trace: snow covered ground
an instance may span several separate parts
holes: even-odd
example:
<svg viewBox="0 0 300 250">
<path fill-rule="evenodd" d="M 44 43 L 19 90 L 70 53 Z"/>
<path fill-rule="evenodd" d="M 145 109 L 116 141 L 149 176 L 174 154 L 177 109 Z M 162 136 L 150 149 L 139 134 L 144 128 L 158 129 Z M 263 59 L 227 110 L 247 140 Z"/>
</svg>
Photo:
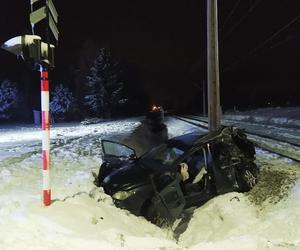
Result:
<svg viewBox="0 0 300 250">
<path fill-rule="evenodd" d="M 101 137 L 118 137 L 126 141 L 132 132 L 137 130 L 140 125 L 139 119 L 129 119 L 120 121 L 87 125 L 75 124 L 55 125 L 51 131 L 52 144 L 51 167 L 53 204 L 49 207 L 43 207 L 41 200 L 41 153 L 40 132 L 37 127 L 0 127 L 0 250 L 43 249 L 48 250 L 73 249 L 176 249 L 300 249 L 300 164 L 257 149 L 257 162 L 262 168 L 259 184 L 250 192 L 245 194 L 231 193 L 216 197 L 195 211 L 186 223 L 186 230 L 176 234 L 169 228 L 161 229 L 147 221 L 142 217 L 137 217 L 124 210 L 115 207 L 110 197 L 93 185 L 92 171 L 97 172 L 101 163 L 101 151 L 100 147 Z M 177 120 L 167 119 L 169 137 L 200 129 Z M 172 228 L 176 230 L 176 225 Z"/>
<path fill-rule="evenodd" d="M 237 120 L 244 121 L 262 123 L 272 125 L 279 125 L 287 127 L 293 127 L 300 128 L 300 107 L 280 107 L 274 108 L 268 107 L 270 108 L 263 108 L 247 111 L 239 112 L 241 111 L 229 112 L 225 113 L 223 117 L 227 119 Z"/>
</svg>

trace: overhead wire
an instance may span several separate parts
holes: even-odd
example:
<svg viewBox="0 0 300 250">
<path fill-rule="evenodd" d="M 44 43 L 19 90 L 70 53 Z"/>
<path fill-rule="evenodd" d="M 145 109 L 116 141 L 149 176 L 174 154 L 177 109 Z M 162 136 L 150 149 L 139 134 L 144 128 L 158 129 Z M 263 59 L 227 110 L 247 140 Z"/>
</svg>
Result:
<svg viewBox="0 0 300 250">
<path fill-rule="evenodd" d="M 256 54 L 257 50 L 258 51 L 266 45 L 266 44 L 277 36 L 293 24 L 300 19 L 300 14 L 298 15 L 285 25 L 275 32 L 268 38 L 256 47 L 249 52 L 248 55 L 236 61 L 224 69 L 222 72 L 223 73 L 227 72 L 229 70 L 236 65 L 247 59 L 252 56 Z"/>
<path fill-rule="evenodd" d="M 295 35 L 291 35 L 285 38 L 285 39 L 278 42 L 273 45 L 270 46 L 269 49 L 273 49 L 278 47 L 285 43 L 298 37 L 300 37 L 300 34 L 293 34 Z"/>
<path fill-rule="evenodd" d="M 262 0 L 258 0 L 252 5 L 251 5 L 246 14 L 236 23 L 232 27 L 220 40 L 220 44 L 229 37 L 230 33 L 231 35 L 233 31 L 246 19 L 259 4 L 259 3 L 263 1 Z"/>
<path fill-rule="evenodd" d="M 239 5 L 241 1 L 242 0 L 238 0 L 235 4 L 231 11 L 230 12 L 225 19 L 223 23 L 220 28 L 219 32 L 221 33 L 224 29 L 224 28 L 230 19 L 233 15 Z"/>
</svg>

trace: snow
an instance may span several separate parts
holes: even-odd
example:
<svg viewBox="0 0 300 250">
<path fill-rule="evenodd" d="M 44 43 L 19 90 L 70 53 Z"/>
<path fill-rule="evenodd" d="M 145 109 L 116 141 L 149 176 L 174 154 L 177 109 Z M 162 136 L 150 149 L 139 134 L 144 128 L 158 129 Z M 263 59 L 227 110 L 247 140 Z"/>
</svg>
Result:
<svg viewBox="0 0 300 250">
<path fill-rule="evenodd" d="M 262 108 L 254 110 L 241 112 L 239 111 L 225 113 L 224 118 L 229 119 L 241 121 L 247 121 L 267 124 L 274 125 L 279 125 L 289 127 L 295 127 L 299 129 L 300 125 L 300 111 L 299 107 L 284 107 L 286 108 L 280 107 L 274 108 L 268 107 L 270 108 Z"/>
<path fill-rule="evenodd" d="M 120 63 L 114 59 L 109 49 L 105 48 L 99 49 L 87 76 L 86 77 L 84 99 L 84 103 L 90 113 L 98 116 L 105 117 L 110 117 L 112 112 L 118 107 L 126 103 L 128 98 L 122 98 L 122 94 L 124 85 L 122 81 L 122 71 Z"/>
<path fill-rule="evenodd" d="M 53 91 L 51 100 L 50 105 L 51 114 L 57 115 L 59 117 L 60 115 L 62 120 L 63 119 L 65 115 L 73 109 L 74 111 L 75 105 L 75 99 L 73 96 L 71 91 L 66 87 L 65 87 L 61 84 L 57 86 L 56 86 L 54 91 Z"/>
<path fill-rule="evenodd" d="M 126 138 L 141 125 L 139 118 L 85 125 L 75 123 L 55 125 L 51 130 L 51 168 L 52 204 L 48 207 L 43 206 L 41 200 L 41 135 L 38 127 L 20 126 L 0 128 L 0 250 L 41 249 L 45 250 L 86 249 L 223 249 L 300 249 L 300 164 L 261 150 L 257 150 L 257 162 L 262 168 L 261 182 L 249 193 L 231 193 L 218 196 L 190 213 L 184 221 L 177 221 L 173 227 L 175 232 L 179 232 L 179 225 L 186 229 L 176 234 L 169 228 L 160 228 L 147 221 L 142 217 L 137 217 L 124 210 L 115 207 L 110 197 L 105 194 L 101 188 L 96 188 L 93 184 L 92 171 L 97 172 L 101 163 L 101 139 L 105 137 Z M 168 126 L 168 133 L 170 137 L 200 129 L 169 117 L 166 122 Z"/>
<path fill-rule="evenodd" d="M 298 226 L 300 222 L 299 215 L 299 211 L 300 199 L 294 194 L 286 201 L 278 205 L 274 205 L 268 212 L 262 213 L 258 213 L 257 209 L 247 198 L 244 194 L 236 193 L 230 193 L 215 198 L 196 210 L 187 230 L 181 235 L 180 239 L 186 247 L 193 249 L 273 249 L 282 245 L 283 250 L 293 246 L 299 250 L 300 245 L 299 230 Z"/>
<path fill-rule="evenodd" d="M 3 119 L 3 120 L 8 119 L 12 116 L 12 113 L 15 109 L 17 104 L 18 96 L 18 91 L 15 83 L 8 80 L 5 80 L 0 83 L 0 120 Z"/>
</svg>

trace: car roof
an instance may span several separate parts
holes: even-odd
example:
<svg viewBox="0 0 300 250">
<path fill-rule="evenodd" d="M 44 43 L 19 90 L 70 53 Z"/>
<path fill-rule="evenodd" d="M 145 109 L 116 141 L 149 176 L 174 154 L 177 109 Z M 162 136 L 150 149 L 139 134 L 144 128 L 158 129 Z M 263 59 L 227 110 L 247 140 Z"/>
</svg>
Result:
<svg viewBox="0 0 300 250">
<path fill-rule="evenodd" d="M 220 129 L 220 130 L 213 132 L 207 133 L 209 132 L 195 132 L 189 133 L 179 136 L 172 138 L 167 141 L 168 146 L 178 148 L 184 151 L 188 150 L 190 148 L 195 145 L 199 145 L 205 143 L 206 143 L 212 140 L 218 136 L 223 128 Z"/>
<path fill-rule="evenodd" d="M 207 134 L 208 133 L 193 132 L 191 133 L 190 133 L 175 137 L 168 140 L 167 143 L 169 147 L 175 147 L 180 149 L 184 151 L 188 149 L 192 146 L 193 146 L 195 142 Z"/>
</svg>

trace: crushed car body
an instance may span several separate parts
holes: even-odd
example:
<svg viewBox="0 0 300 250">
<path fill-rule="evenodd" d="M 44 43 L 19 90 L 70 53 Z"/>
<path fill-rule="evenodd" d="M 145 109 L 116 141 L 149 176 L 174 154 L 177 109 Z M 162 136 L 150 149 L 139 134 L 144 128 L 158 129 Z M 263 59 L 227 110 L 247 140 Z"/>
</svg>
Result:
<svg viewBox="0 0 300 250">
<path fill-rule="evenodd" d="M 218 195 L 233 191 L 242 192 L 249 191 L 256 183 L 259 169 L 254 162 L 255 158 L 255 147 L 247 138 L 243 131 L 234 127 L 224 127 L 218 131 L 206 134 L 193 133 L 187 134 L 170 139 L 137 158 L 134 149 L 120 143 L 102 139 L 103 157 L 103 162 L 95 179 L 95 184 L 104 189 L 105 193 L 111 196 L 118 207 L 127 209 L 135 215 L 142 216 L 154 223 L 160 225 L 164 222 L 171 223 L 182 214 L 183 210 L 187 208 L 200 206 L 210 199 Z M 184 165 L 184 171 L 179 167 Z"/>
</svg>

